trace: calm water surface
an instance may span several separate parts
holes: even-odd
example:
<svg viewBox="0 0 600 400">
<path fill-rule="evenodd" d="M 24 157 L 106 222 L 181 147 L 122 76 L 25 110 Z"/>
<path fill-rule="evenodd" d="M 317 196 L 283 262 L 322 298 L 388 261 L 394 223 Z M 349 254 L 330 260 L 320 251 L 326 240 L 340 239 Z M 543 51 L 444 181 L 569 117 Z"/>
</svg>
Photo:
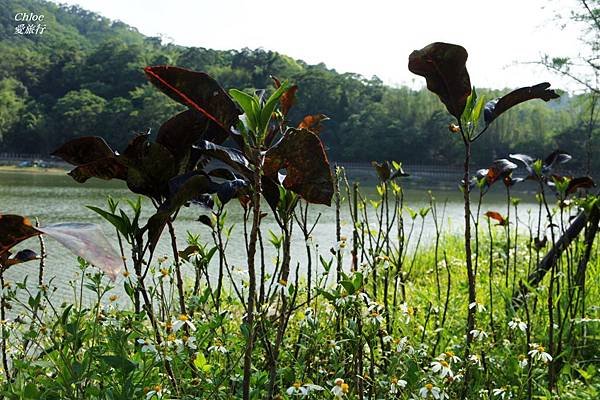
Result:
<svg viewBox="0 0 600 400">
<path fill-rule="evenodd" d="M 109 182 L 93 179 L 82 185 L 75 182 L 68 175 L 19 172 L 0 172 L 0 213 L 25 215 L 33 219 L 37 217 L 43 225 L 59 222 L 91 222 L 99 224 L 118 250 L 114 228 L 84 206 L 91 205 L 105 208 L 107 195 L 121 201 L 126 209 L 125 198 L 135 199 L 123 182 L 113 181 Z M 405 197 L 407 205 L 416 210 L 428 206 L 429 198 L 426 190 L 431 189 L 438 202 L 439 214 L 445 207 L 444 230 L 454 233 L 461 233 L 464 226 L 462 196 L 454 182 L 432 185 L 412 178 L 405 183 Z M 47 239 L 47 277 L 56 276 L 55 283 L 59 288 L 57 296 L 67 296 L 70 292 L 67 282 L 74 277 L 78 270 L 74 256 L 51 239 Z M 323 206 L 311 206 L 313 219 L 321 212 L 321 216 L 313 235 L 314 241 L 321 253 L 329 254 L 328 250 L 335 245 L 335 209 Z M 195 207 L 183 208 L 175 224 L 179 248 L 185 248 L 188 231 L 199 235 L 203 242 L 212 242 L 209 229 L 196 221 L 199 215 L 208 211 Z M 228 254 L 230 264 L 242 268 L 244 264 L 244 249 L 242 231 L 242 210 L 237 202 L 232 202 L 228 209 L 228 225 L 235 224 L 229 245 Z M 506 207 L 503 189 L 499 186 L 485 196 L 482 211 L 495 210 L 505 213 Z M 7 279 L 20 281 L 29 273 L 31 282 L 37 279 L 38 262 L 30 262 L 11 268 L 7 273 Z M 526 223 L 529 217 L 527 209 L 536 209 L 531 186 L 527 192 L 515 193 L 521 200 L 519 217 Z M 348 206 L 345 202 L 342 207 L 342 234 L 350 238 L 352 227 L 348 212 Z M 429 214 L 425 221 L 422 244 L 428 245 L 435 229 Z M 305 250 L 303 241 L 298 234 L 292 245 L 292 255 L 303 259 Z M 166 231 L 156 252 L 156 256 L 167 255 L 172 252 Z M 269 229 L 277 232 L 277 226 L 271 216 L 264 220 L 263 229 L 265 240 Z M 375 193 L 373 183 L 362 182 L 361 189 L 371 196 Z M 21 244 L 18 248 L 28 247 L 37 250 L 38 243 L 35 237 Z M 151 215 L 151 203 L 144 202 L 146 218 Z M 268 257 L 273 257 L 274 253 L 270 252 Z M 419 223 L 415 229 L 418 234 Z M 533 211 L 531 218 L 536 217 Z"/>
</svg>

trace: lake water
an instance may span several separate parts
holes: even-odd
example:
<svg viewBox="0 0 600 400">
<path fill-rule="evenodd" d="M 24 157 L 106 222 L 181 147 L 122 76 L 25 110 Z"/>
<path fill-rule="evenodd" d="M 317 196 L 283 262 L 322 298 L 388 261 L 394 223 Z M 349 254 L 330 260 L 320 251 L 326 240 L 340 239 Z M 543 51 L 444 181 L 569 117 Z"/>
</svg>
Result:
<svg viewBox="0 0 600 400">
<path fill-rule="evenodd" d="M 128 191 L 123 182 L 92 179 L 85 184 L 78 184 L 67 175 L 20 172 L 0 172 L 0 214 L 18 214 L 39 219 L 42 225 L 60 222 L 91 222 L 99 224 L 118 250 L 116 236 L 113 227 L 84 206 L 91 205 L 105 208 L 107 195 L 119 200 L 136 197 Z M 405 181 L 405 204 L 416 210 L 427 206 L 429 201 L 427 190 L 431 189 L 437 200 L 440 214 L 446 200 L 444 227 L 446 232 L 461 233 L 464 226 L 462 196 L 456 183 L 450 182 L 431 184 L 416 178 L 410 178 Z M 46 269 L 48 277 L 56 276 L 55 284 L 59 287 L 59 296 L 68 295 L 70 291 L 66 282 L 74 277 L 78 269 L 74 256 L 51 239 L 46 239 L 47 251 Z M 329 249 L 335 245 L 335 211 L 333 207 L 311 206 L 313 220 L 318 213 L 322 214 L 313 236 L 321 254 L 329 255 Z M 209 211 L 194 207 L 182 208 L 175 225 L 180 249 L 185 248 L 187 231 L 200 235 L 201 241 L 212 242 L 209 229 L 196 221 L 199 215 Z M 228 224 L 236 224 L 229 244 L 228 255 L 230 264 L 244 269 L 245 256 L 242 232 L 242 209 L 234 200 L 228 207 Z M 496 210 L 505 215 L 506 207 L 504 189 L 499 185 L 485 196 L 481 211 Z M 31 282 L 37 280 L 38 262 L 29 262 L 11 268 L 6 274 L 7 280 L 20 281 L 29 273 Z M 519 216 L 525 223 L 528 219 L 527 208 L 537 209 L 533 193 L 534 187 L 530 186 L 514 194 L 522 199 Z M 351 239 L 352 224 L 349 217 L 347 204 L 342 205 L 342 234 Z M 171 254 L 170 242 L 166 230 L 155 254 L 159 256 Z M 423 237 L 423 244 L 430 244 L 434 229 L 430 214 L 426 220 Z M 302 259 L 305 251 L 303 239 L 298 235 L 292 246 L 292 254 Z M 269 229 L 277 232 L 277 227 L 272 217 L 266 217 L 263 224 L 265 246 L 270 247 L 267 241 Z M 370 195 L 374 195 L 374 182 L 362 177 L 361 190 Z M 19 250 L 27 247 L 38 250 L 38 239 L 32 238 L 18 246 Z M 151 215 L 151 203 L 144 202 L 146 218 Z"/>
</svg>

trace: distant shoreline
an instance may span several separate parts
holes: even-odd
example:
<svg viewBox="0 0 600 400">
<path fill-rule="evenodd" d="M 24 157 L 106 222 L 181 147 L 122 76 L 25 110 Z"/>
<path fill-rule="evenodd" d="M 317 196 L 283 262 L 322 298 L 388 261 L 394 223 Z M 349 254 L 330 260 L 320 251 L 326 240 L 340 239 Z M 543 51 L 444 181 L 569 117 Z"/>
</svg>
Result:
<svg viewBox="0 0 600 400">
<path fill-rule="evenodd" d="M 0 165 L 0 172 L 30 173 L 41 174 L 51 174 L 55 175 L 60 174 L 64 174 L 69 171 L 66 169 L 55 167 L 46 168 L 36 167 L 20 167 L 12 165 Z"/>
</svg>

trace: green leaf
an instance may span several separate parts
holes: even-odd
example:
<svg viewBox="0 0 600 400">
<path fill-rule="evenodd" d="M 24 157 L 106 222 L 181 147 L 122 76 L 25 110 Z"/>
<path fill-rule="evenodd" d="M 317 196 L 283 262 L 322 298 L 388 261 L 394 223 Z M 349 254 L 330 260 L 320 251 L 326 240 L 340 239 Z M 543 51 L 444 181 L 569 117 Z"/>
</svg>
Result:
<svg viewBox="0 0 600 400">
<path fill-rule="evenodd" d="M 132 371 L 136 369 L 137 365 L 128 359 L 121 356 L 112 355 L 108 355 L 99 357 L 107 364 L 114 369 L 122 371 L 126 376 Z"/>
<path fill-rule="evenodd" d="M 471 114 L 471 121 L 475 126 L 479 120 L 482 111 L 485 104 L 486 100 L 484 96 L 483 96 L 478 99 L 476 104 Z"/>
<path fill-rule="evenodd" d="M 327 291 L 320 288 L 317 288 L 317 292 L 331 302 L 333 302 L 340 296 L 337 296 Z"/>
<path fill-rule="evenodd" d="M 357 272 L 354 274 L 353 285 L 354 287 L 357 292 L 362 286 L 363 284 L 363 274 L 359 272 Z"/>
<path fill-rule="evenodd" d="M 355 290 L 355 288 L 353 282 L 349 280 L 344 280 L 339 283 L 344 287 L 344 288 L 349 295 L 350 295 L 354 294 Z"/>
<path fill-rule="evenodd" d="M 266 135 L 269 122 L 271 118 L 273 112 L 275 108 L 278 103 L 280 97 L 286 92 L 289 87 L 289 83 L 286 81 L 281 84 L 281 85 L 269 98 L 266 102 L 263 108 L 260 113 L 260 125 L 259 127 L 262 134 L 264 137 Z"/>
<path fill-rule="evenodd" d="M 211 367 L 211 365 L 207 363 L 207 361 L 203 353 L 199 352 L 194 360 L 194 365 L 201 371 L 206 373 L 210 371 Z"/>
<path fill-rule="evenodd" d="M 129 232 L 127 230 L 127 226 L 124 220 L 120 217 L 111 213 L 94 206 L 85 206 L 89 209 L 95 212 L 114 226 L 119 232 L 125 236 L 127 236 Z"/>
<path fill-rule="evenodd" d="M 475 90 L 474 86 L 470 94 L 467 99 L 466 104 L 466 105 L 461 116 L 461 120 L 465 122 L 471 122 L 472 120 L 472 114 L 474 109 L 477 102 L 477 95 Z"/>
<path fill-rule="evenodd" d="M 232 98 L 238 103 L 246 115 L 247 122 L 250 129 L 256 132 L 258 127 L 259 116 L 257 112 L 260 108 L 258 102 L 256 98 L 246 93 L 236 89 L 230 89 L 229 93 Z"/>
<path fill-rule="evenodd" d="M 248 339 L 249 337 L 249 329 L 247 324 L 245 323 L 244 323 L 240 325 L 240 329 L 244 337 L 244 338 Z"/>
<path fill-rule="evenodd" d="M 23 397 L 26 399 L 39 399 L 41 395 L 35 384 L 31 383 L 27 383 L 23 391 Z"/>
</svg>

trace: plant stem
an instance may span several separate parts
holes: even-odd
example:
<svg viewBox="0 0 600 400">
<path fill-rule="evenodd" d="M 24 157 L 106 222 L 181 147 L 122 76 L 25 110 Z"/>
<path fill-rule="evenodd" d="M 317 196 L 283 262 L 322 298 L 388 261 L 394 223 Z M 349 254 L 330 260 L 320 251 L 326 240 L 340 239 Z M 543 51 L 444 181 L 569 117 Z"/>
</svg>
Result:
<svg viewBox="0 0 600 400">
<path fill-rule="evenodd" d="M 181 266 L 178 249 L 177 247 L 175 231 L 171 220 L 169 219 L 167 223 L 171 239 L 171 243 L 174 260 L 175 272 L 176 272 L 178 295 L 180 310 L 180 314 L 186 315 L 187 313 L 185 303 L 185 294 L 183 284 L 183 280 L 181 272 Z"/>
<path fill-rule="evenodd" d="M 262 155 L 257 151 L 254 166 L 253 178 L 254 190 L 252 194 L 252 198 L 253 216 L 247 255 L 249 279 L 248 301 L 246 321 L 248 335 L 244 358 L 243 381 L 243 400 L 250 400 L 250 383 L 251 377 L 252 355 L 254 344 L 254 317 L 256 290 L 256 279 L 255 262 L 256 248 L 258 237 L 258 231 L 260 223 L 260 216 L 261 212 L 260 207 L 261 185 Z"/>
<path fill-rule="evenodd" d="M 465 135 L 462 126 L 460 127 L 465 147 L 464 165 L 463 186 L 464 210 L 465 231 L 464 235 L 465 243 L 465 248 L 466 266 L 468 278 L 468 304 L 476 303 L 476 288 L 475 277 L 473 272 L 471 244 L 471 227 L 470 190 L 469 185 L 470 173 L 471 143 L 469 137 Z M 466 340 L 465 347 L 464 360 L 468 360 L 470 353 L 470 348 L 472 340 L 471 332 L 475 326 L 475 314 L 477 307 L 473 307 L 467 306 L 467 313 Z M 466 370 L 464 384 L 464 395 L 468 389 L 470 382 L 470 369 Z"/>
</svg>

